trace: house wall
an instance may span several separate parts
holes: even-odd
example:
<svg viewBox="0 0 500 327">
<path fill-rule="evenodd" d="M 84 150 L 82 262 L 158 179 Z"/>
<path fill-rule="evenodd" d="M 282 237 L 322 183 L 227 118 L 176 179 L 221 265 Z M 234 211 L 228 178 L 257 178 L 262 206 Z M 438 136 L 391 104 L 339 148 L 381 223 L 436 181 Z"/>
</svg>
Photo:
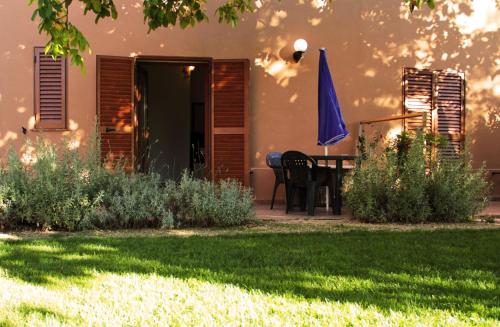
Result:
<svg viewBox="0 0 500 327">
<path fill-rule="evenodd" d="M 499 8 L 494 0 L 441 0 L 436 11 L 422 10 L 411 15 L 394 0 L 335 0 L 328 9 L 321 6 L 322 1 L 257 1 L 257 13 L 246 15 L 237 28 L 219 24 L 214 16 L 210 22 L 185 31 L 177 28 L 162 29 L 148 34 L 139 0 L 118 0 L 119 20 L 104 20 L 95 26 L 92 16 L 83 16 L 77 4 L 71 13 L 71 20 L 83 30 L 92 46 L 92 55 L 85 55 L 87 73 L 82 75 L 78 67 L 69 67 L 68 102 L 69 131 L 61 133 L 50 132 L 46 135 L 55 140 L 68 133 L 83 145 L 93 125 L 96 107 L 96 54 L 127 56 L 143 55 L 194 56 L 220 58 L 247 58 L 251 60 L 250 87 L 250 141 L 252 181 L 258 200 L 269 199 L 273 181 L 272 171 L 265 167 L 265 154 L 269 151 L 284 151 L 292 148 L 312 154 L 323 152 L 323 148 L 316 146 L 316 128 L 318 47 L 326 47 L 330 67 L 348 128 L 353 135 L 357 135 L 357 123 L 362 120 L 401 113 L 401 68 L 407 66 L 436 69 L 453 68 L 465 71 L 467 82 L 467 109 L 466 128 L 477 167 L 484 161 L 487 168 L 500 170 L 500 81 L 498 56 L 499 50 Z M 1 45 L 0 49 L 0 152 L 12 144 L 20 147 L 26 137 L 33 137 L 37 132 L 30 132 L 25 137 L 21 132 L 21 126 L 33 126 L 33 46 L 44 45 L 45 38 L 37 34 L 36 23 L 29 20 L 32 10 L 25 2 L 0 0 Z M 309 49 L 300 63 L 292 63 L 293 41 L 303 37 L 309 42 Z M 329 153 L 352 153 L 354 149 L 353 136 L 329 149 Z M 381 127 L 384 133 L 399 127 L 394 124 Z M 495 194 L 500 195 L 499 181 L 497 176 Z"/>
</svg>

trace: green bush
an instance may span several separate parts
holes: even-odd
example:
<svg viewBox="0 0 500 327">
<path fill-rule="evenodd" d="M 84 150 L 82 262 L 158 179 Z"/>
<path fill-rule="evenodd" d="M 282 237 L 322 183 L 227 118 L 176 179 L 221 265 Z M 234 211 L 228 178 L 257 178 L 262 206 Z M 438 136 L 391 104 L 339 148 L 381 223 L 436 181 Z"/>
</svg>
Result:
<svg viewBox="0 0 500 327">
<path fill-rule="evenodd" d="M 366 155 L 366 159 L 359 162 L 356 166 L 354 174 L 348 176 L 344 179 L 345 191 L 345 199 L 347 206 L 351 208 L 355 217 L 364 218 L 369 217 L 369 221 L 378 223 L 387 222 L 387 206 L 388 198 L 394 178 L 393 166 L 385 164 L 387 159 L 385 156 Z"/>
<path fill-rule="evenodd" d="M 244 222 L 253 217 L 252 204 L 252 195 L 249 189 L 242 187 L 240 183 L 234 180 L 224 180 L 218 185 L 217 192 L 218 196 L 216 216 L 216 225 L 229 226 L 240 225 Z"/>
<path fill-rule="evenodd" d="M 34 146 L 33 160 L 30 165 L 24 164 L 14 150 L 9 151 L 6 169 L 3 169 L 0 175 L 0 186 L 1 194 L 4 209 L 0 212 L 4 226 L 24 226 L 45 229 L 50 228 L 55 229 L 76 230 L 83 219 L 91 214 L 102 202 L 102 192 L 90 193 L 88 189 L 89 184 L 86 177 L 89 169 L 80 159 L 76 150 L 66 150 L 58 154 L 54 145 L 46 144 L 40 138 Z"/>
<path fill-rule="evenodd" d="M 346 205 L 352 209 L 354 217 L 370 222 L 391 222 L 418 223 L 431 221 L 440 222 L 466 222 L 486 206 L 488 196 L 488 184 L 484 177 L 484 169 L 474 170 L 467 150 L 457 158 L 446 158 L 434 150 L 434 145 L 442 145 L 442 140 L 417 133 L 414 137 L 405 133 L 397 137 L 395 142 L 382 151 L 375 142 L 361 150 L 363 154 L 352 173 L 346 178 L 344 186 Z"/>
<path fill-rule="evenodd" d="M 208 180 L 196 179 L 188 172 L 184 172 L 179 182 L 169 181 L 166 185 L 166 193 L 168 206 L 173 215 L 174 219 L 176 225 L 225 226 L 233 226 L 243 224 L 253 218 L 252 201 L 252 195 L 250 190 L 244 187 L 238 182 L 234 180 L 225 180 L 218 183 L 214 183 Z"/>
<path fill-rule="evenodd" d="M 409 223 L 417 223 L 426 221 L 430 214 L 430 209 L 426 192 L 426 157 L 423 136 L 419 135 L 413 140 L 408 140 L 408 136 L 404 135 L 396 140 L 395 144 L 386 151 L 387 165 L 392 172 L 389 182 L 389 191 L 387 195 L 387 217 L 389 221 Z"/>
<path fill-rule="evenodd" d="M 489 185 L 486 179 L 484 168 L 475 171 L 472 167 L 472 163 L 467 150 L 463 154 L 455 160 L 441 160 L 439 164 L 430 173 L 428 177 L 428 192 L 430 204 L 433 214 L 429 220 L 435 221 L 456 222 L 466 221 L 486 207 L 488 200 L 488 196 Z"/>
<path fill-rule="evenodd" d="M 14 150 L 9 151 L 6 167 L 0 169 L 0 228 L 27 228 L 67 230 L 153 227 L 169 228 L 175 225 L 229 226 L 242 224 L 252 217 L 252 197 L 250 191 L 235 181 L 225 181 L 218 183 L 197 179 L 185 172 L 179 182 L 171 181 L 163 183 L 158 174 L 128 174 L 119 164 L 113 171 L 102 168 L 98 154 L 101 149 L 92 146 L 84 157 L 76 149 L 70 150 L 66 144 L 58 149 L 55 145 L 47 143 L 40 138 L 34 145 L 28 144 L 28 148 L 33 148 L 31 162 L 26 164 Z"/>
<path fill-rule="evenodd" d="M 85 222 L 88 228 L 94 227 L 103 228 L 132 228 L 168 226 L 172 226 L 173 221 L 167 224 L 170 214 L 166 208 L 162 185 L 159 175 L 155 174 L 128 174 L 123 171 L 119 170 L 104 175 L 104 179 L 97 178 L 96 181 L 100 181 L 103 194 L 102 201 L 102 206 L 93 212 Z"/>
</svg>

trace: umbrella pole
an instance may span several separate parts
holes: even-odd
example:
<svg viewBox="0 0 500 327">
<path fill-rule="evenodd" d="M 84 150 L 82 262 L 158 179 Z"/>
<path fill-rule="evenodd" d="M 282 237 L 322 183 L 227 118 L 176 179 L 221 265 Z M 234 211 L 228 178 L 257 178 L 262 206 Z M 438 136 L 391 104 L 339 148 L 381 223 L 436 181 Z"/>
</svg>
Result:
<svg viewBox="0 0 500 327">
<path fill-rule="evenodd" d="M 328 186 L 326 188 L 326 207 L 327 213 L 329 210 L 329 194 L 330 190 Z M 324 149 L 324 153 L 326 157 L 328 154 L 328 146 L 325 146 Z M 326 160 L 326 165 L 328 168 L 328 160 Z"/>
</svg>

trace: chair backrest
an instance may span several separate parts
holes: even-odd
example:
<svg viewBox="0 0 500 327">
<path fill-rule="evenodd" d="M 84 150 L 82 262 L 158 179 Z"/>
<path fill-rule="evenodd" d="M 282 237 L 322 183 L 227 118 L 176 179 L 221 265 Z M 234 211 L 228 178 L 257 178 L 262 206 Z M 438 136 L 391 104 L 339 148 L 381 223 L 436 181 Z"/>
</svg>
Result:
<svg viewBox="0 0 500 327">
<path fill-rule="evenodd" d="M 282 152 L 269 152 L 266 156 L 266 164 L 271 168 L 272 168 L 275 175 L 276 180 L 275 183 L 284 183 L 283 173 L 281 163 Z"/>
<path fill-rule="evenodd" d="M 282 153 L 280 152 L 269 152 L 266 156 L 266 164 L 271 168 L 281 168 L 281 161 Z"/>
<path fill-rule="evenodd" d="M 308 181 L 316 180 L 316 176 L 317 164 L 315 160 L 309 156 L 301 152 L 297 151 L 287 151 L 281 156 L 281 161 L 285 183 L 286 184 L 290 183 L 296 186 L 306 186 Z"/>
</svg>

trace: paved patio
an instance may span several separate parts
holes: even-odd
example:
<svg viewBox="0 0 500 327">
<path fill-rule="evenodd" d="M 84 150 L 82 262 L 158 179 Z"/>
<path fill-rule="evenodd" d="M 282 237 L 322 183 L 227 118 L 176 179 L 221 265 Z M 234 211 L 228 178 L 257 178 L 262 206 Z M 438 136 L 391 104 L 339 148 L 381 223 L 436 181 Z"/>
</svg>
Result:
<svg viewBox="0 0 500 327">
<path fill-rule="evenodd" d="M 281 203 L 275 204 L 273 210 L 269 209 L 269 204 L 260 203 L 255 205 L 255 209 L 257 218 L 262 220 L 273 221 L 291 222 L 316 221 L 333 221 L 336 223 L 343 223 L 352 222 L 352 216 L 347 208 L 343 208 L 342 215 L 338 216 L 326 211 L 326 208 L 316 208 L 315 216 L 312 217 L 308 216 L 306 212 L 296 210 L 289 213 L 290 214 L 285 214 L 285 205 Z M 479 216 L 493 216 L 500 220 L 500 201 L 492 201 L 489 205 Z"/>
<path fill-rule="evenodd" d="M 500 218 L 500 201 L 491 201 L 489 205 L 480 215 L 481 216 L 495 216 L 496 218 Z"/>
<path fill-rule="evenodd" d="M 256 204 L 255 207 L 257 218 L 265 220 L 284 220 L 288 221 L 309 219 L 318 220 L 328 220 L 347 221 L 352 218 L 351 214 L 345 209 L 343 209 L 342 215 L 339 216 L 331 214 L 331 208 L 328 213 L 325 208 L 320 207 L 316 208 L 315 212 L 315 216 L 308 216 L 306 212 L 302 211 L 298 211 L 298 208 L 292 211 L 285 215 L 285 204 L 276 203 L 272 211 L 269 204 Z"/>
</svg>

